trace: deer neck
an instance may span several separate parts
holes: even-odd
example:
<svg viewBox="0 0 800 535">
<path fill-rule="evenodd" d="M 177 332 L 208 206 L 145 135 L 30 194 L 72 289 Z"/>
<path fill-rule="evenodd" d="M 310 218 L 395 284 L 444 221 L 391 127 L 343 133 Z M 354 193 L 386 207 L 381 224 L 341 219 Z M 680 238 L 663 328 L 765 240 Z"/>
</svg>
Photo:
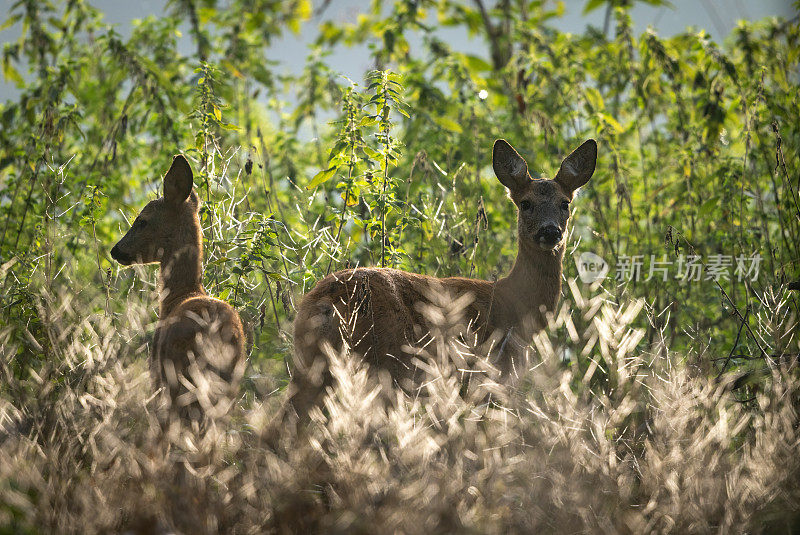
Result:
<svg viewBox="0 0 800 535">
<path fill-rule="evenodd" d="M 554 310 L 561 291 L 562 263 L 564 252 L 564 245 L 548 251 L 520 242 L 516 262 L 509 274 L 497 282 L 497 292 L 507 305 L 507 309 L 513 316 L 510 327 L 521 327 L 532 319 L 539 329 L 544 326 L 544 319 L 541 314 L 541 310 L 550 311 Z"/>
<path fill-rule="evenodd" d="M 198 239 L 196 243 L 183 246 L 171 251 L 165 251 L 164 257 L 161 262 L 160 279 L 160 318 L 166 318 L 174 308 L 185 299 L 194 296 L 206 294 L 202 284 L 202 241 Z"/>
</svg>

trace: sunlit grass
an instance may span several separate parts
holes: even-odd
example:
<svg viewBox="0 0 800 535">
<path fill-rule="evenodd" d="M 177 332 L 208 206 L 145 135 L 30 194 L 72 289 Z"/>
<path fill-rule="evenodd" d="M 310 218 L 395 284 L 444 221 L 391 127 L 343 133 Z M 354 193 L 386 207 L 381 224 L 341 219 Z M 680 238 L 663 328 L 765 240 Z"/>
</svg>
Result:
<svg viewBox="0 0 800 535">
<path fill-rule="evenodd" d="M 269 438 L 270 424 L 282 401 L 280 374 L 248 372 L 250 380 L 232 415 L 199 429 L 162 425 L 163 415 L 147 374 L 146 324 L 152 319 L 147 305 L 132 294 L 122 318 L 83 314 L 87 304 L 64 294 L 40 298 L 41 306 L 49 308 L 52 359 L 14 369 L 11 326 L 1 331 L 3 386 L 0 402 L 0 524 L 12 531 L 47 532 L 365 532 L 446 533 L 601 532 L 748 532 L 796 528 L 800 481 L 797 371 L 777 369 L 753 403 L 738 403 L 727 384 L 700 374 L 686 356 L 671 354 L 660 340 L 646 347 L 632 323 L 642 307 L 637 301 L 620 307 L 570 282 L 570 298 L 544 334 L 518 358 L 515 377 L 499 377 L 486 356 L 460 338 L 446 337 L 452 326 L 440 325 L 420 362 L 420 390 L 406 393 L 383 386 L 353 354 L 329 352 L 335 386 L 302 433 L 288 425 Z M 466 361 L 474 364 L 468 383 L 464 382 Z"/>
</svg>

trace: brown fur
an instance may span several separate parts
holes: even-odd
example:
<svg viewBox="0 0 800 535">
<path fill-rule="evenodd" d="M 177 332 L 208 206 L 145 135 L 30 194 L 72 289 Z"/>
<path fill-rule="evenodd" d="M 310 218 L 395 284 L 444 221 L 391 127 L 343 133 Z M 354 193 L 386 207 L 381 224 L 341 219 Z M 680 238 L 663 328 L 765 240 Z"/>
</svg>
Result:
<svg viewBox="0 0 800 535">
<path fill-rule="evenodd" d="M 472 323 L 480 342 L 513 334 L 527 342 L 534 333 L 545 325 L 544 314 L 554 309 L 561 290 L 562 261 L 564 252 L 564 236 L 574 191 L 586 183 L 594 172 L 597 150 L 594 140 L 587 141 L 566 158 L 554 179 L 531 179 L 525 160 L 504 140 L 497 140 L 493 152 L 493 167 L 498 178 L 509 190 L 510 197 L 518 209 L 518 255 L 511 273 L 495 282 L 455 277 L 441 279 L 394 269 L 364 268 L 339 271 L 322 279 L 302 300 L 295 322 L 295 368 L 289 388 L 289 405 L 302 419 L 312 406 L 319 403 L 331 380 L 323 347 L 327 344 L 334 348 L 341 348 L 342 334 L 354 351 L 362 356 L 373 370 L 388 372 L 394 382 L 405 388 L 412 386 L 414 378 L 413 348 L 429 329 L 421 309 L 430 299 L 431 292 L 444 292 L 453 298 L 468 295 L 471 300 L 465 311 L 467 320 Z M 505 353 L 499 366 L 508 371 L 510 357 Z"/>
<path fill-rule="evenodd" d="M 177 155 L 164 179 L 164 196 L 147 204 L 128 232 L 112 249 L 111 256 L 124 265 L 160 262 L 160 314 L 154 337 L 150 361 L 151 376 L 156 386 L 165 388 L 172 406 L 183 415 L 196 419 L 200 417 L 203 403 L 190 402 L 193 396 L 179 378 L 187 377 L 196 385 L 198 373 L 210 381 L 212 394 L 207 400 L 222 413 L 238 390 L 245 363 L 245 336 L 239 315 L 233 307 L 218 299 L 208 296 L 202 284 L 202 231 L 199 216 L 199 198 L 192 188 L 192 171 L 185 157 Z"/>
</svg>

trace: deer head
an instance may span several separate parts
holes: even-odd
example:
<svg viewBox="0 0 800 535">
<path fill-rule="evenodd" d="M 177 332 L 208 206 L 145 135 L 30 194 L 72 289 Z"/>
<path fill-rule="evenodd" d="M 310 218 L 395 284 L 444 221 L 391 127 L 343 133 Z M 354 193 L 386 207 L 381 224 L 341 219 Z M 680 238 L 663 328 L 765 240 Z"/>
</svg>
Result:
<svg viewBox="0 0 800 535">
<path fill-rule="evenodd" d="M 552 251 L 562 244 L 570 211 L 570 206 L 575 190 L 587 183 L 595 169 L 597 154 L 597 145 L 594 139 L 587 140 L 564 159 L 554 179 L 532 179 L 528 171 L 528 164 L 506 140 L 498 139 L 493 146 L 493 169 L 498 179 L 509 191 L 510 197 L 518 209 L 518 233 L 521 246 L 529 246 L 545 251 Z"/>
<path fill-rule="evenodd" d="M 191 167 L 183 155 L 176 155 L 163 180 L 164 196 L 148 203 L 136 218 L 128 232 L 111 250 L 111 256 L 122 265 L 141 264 L 161 262 L 181 252 L 196 248 L 199 253 L 202 245 L 201 228 L 198 214 L 199 198 L 193 190 L 193 177 Z"/>
</svg>

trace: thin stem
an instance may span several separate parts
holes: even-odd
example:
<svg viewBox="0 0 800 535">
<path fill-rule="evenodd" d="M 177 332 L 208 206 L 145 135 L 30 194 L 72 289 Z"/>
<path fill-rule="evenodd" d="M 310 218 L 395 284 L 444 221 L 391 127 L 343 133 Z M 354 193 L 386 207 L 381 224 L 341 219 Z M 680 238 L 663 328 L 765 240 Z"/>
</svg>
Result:
<svg viewBox="0 0 800 535">
<path fill-rule="evenodd" d="M 347 210 L 352 182 L 352 175 L 354 167 L 354 160 L 355 156 L 354 151 L 354 145 L 351 145 L 351 159 L 348 168 L 348 175 L 346 191 L 345 192 L 344 203 L 340 217 L 337 233 L 334 241 L 341 247 L 340 238 L 343 226 L 346 220 Z M 331 265 L 332 267 L 333 258 L 331 255 L 326 271 L 326 275 L 330 273 Z"/>
</svg>

